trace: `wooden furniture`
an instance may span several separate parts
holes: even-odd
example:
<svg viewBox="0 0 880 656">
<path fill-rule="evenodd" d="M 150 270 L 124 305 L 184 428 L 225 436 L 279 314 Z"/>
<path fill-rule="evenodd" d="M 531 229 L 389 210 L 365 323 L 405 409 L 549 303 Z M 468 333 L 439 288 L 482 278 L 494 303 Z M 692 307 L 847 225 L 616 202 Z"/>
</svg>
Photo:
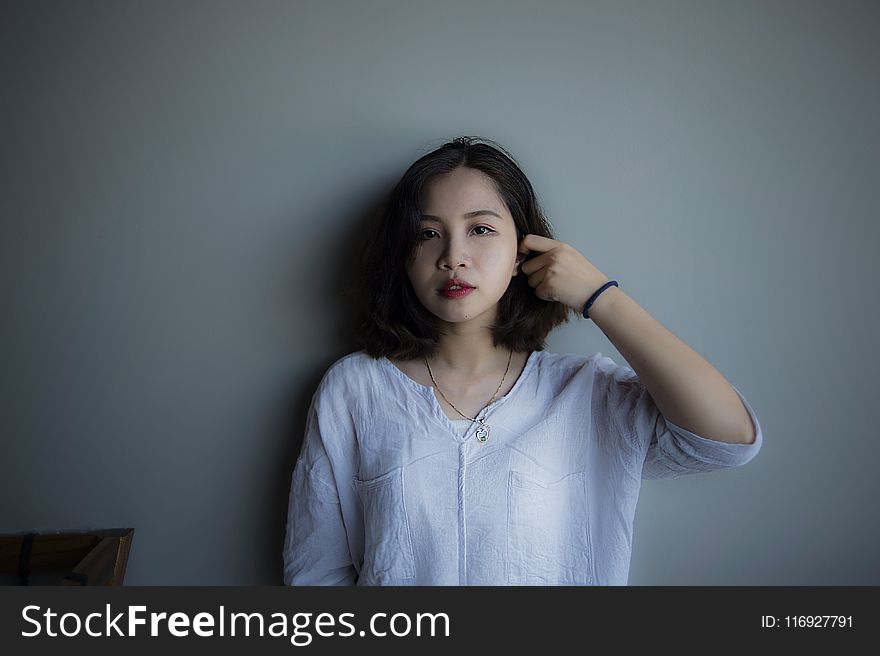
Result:
<svg viewBox="0 0 880 656">
<path fill-rule="evenodd" d="M 35 575 L 48 575 L 49 585 L 71 585 L 116 586 L 122 585 L 134 529 L 127 528 L 83 532 L 31 533 L 12 535 L 0 535 L 0 572 L 8 576 L 18 574 L 18 585 L 32 585 Z"/>
</svg>

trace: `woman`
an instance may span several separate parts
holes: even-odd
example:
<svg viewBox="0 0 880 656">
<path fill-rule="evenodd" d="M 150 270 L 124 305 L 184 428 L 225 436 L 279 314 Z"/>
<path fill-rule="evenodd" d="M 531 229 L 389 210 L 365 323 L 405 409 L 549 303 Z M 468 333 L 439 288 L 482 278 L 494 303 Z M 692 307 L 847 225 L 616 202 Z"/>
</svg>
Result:
<svg viewBox="0 0 880 656">
<path fill-rule="evenodd" d="M 746 464 L 762 445 L 761 427 L 748 401 L 715 368 L 653 318 L 574 248 L 554 238 L 528 179 L 508 152 L 490 140 L 461 137 L 420 158 L 407 170 L 390 195 L 361 261 L 361 350 L 341 358 L 329 367 L 311 401 L 303 448 L 293 474 L 284 547 L 284 582 L 289 585 L 626 585 L 630 562 L 633 520 L 641 479 L 671 477 Z M 593 320 L 633 368 L 618 365 L 600 353 L 589 356 L 545 352 L 544 339 L 573 312 Z"/>
</svg>

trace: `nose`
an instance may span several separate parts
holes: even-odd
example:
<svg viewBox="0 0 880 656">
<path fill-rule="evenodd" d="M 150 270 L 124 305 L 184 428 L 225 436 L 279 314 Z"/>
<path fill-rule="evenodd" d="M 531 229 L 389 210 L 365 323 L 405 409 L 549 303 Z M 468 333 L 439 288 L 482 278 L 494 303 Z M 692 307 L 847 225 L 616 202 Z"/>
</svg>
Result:
<svg viewBox="0 0 880 656">
<path fill-rule="evenodd" d="M 448 266 L 453 269 L 458 267 L 469 257 L 466 252 L 466 237 L 453 234 L 444 243 L 441 254 L 440 263 L 441 266 Z"/>
</svg>

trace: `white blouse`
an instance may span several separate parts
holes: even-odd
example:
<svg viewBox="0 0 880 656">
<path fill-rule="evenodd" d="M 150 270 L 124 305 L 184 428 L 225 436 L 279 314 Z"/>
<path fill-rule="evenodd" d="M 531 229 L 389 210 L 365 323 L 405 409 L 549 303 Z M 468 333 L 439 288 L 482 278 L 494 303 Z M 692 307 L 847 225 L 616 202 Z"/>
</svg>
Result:
<svg viewBox="0 0 880 656">
<path fill-rule="evenodd" d="M 475 435 L 478 423 L 447 418 L 432 388 L 414 381 L 385 357 L 375 360 L 361 350 L 342 357 L 329 367 L 312 398 L 302 450 L 292 475 L 283 554 L 283 580 L 286 585 L 627 585 L 632 545 L 633 521 L 642 479 L 668 478 L 747 464 L 762 448 L 762 431 L 752 407 L 734 385 L 755 426 L 756 438 L 752 444 L 727 443 L 699 436 L 665 419 L 634 371 L 605 356 L 533 351 L 513 387 L 481 413 L 490 428 L 488 441 L 482 442 Z"/>
</svg>

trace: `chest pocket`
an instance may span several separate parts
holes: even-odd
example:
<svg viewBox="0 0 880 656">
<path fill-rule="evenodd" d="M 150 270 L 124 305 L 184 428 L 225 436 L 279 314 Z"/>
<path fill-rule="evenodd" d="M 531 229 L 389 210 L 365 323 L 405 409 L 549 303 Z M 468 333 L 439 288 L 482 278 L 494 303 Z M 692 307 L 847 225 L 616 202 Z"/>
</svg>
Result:
<svg viewBox="0 0 880 656">
<path fill-rule="evenodd" d="M 546 483 L 525 472 L 511 470 L 508 475 L 507 560 L 507 580 L 509 584 L 532 585 L 593 585 L 591 540 L 589 526 L 589 509 L 585 471 L 576 472 Z"/>
<path fill-rule="evenodd" d="M 373 479 L 363 480 L 356 477 L 352 479 L 352 485 L 361 501 L 364 513 L 364 560 L 359 579 L 359 585 L 388 585 L 403 579 L 412 579 L 415 575 L 414 556 L 408 517 L 404 500 L 404 467 L 399 467 Z"/>
</svg>

